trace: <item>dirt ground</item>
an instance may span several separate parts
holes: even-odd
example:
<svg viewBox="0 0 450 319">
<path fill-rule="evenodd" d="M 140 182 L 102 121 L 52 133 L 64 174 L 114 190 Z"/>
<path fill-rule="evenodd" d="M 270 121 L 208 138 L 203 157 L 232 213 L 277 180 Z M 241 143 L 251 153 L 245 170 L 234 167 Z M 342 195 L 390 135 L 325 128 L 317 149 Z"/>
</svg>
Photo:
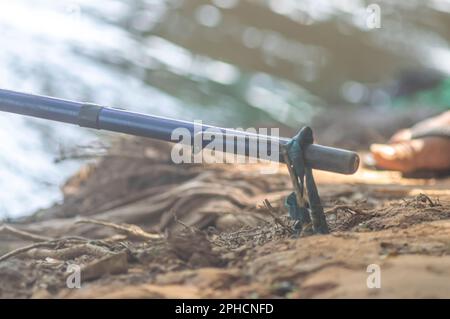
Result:
<svg viewBox="0 0 450 319">
<path fill-rule="evenodd" d="M 169 146 L 142 139 L 127 139 L 115 143 L 108 155 L 85 167 L 63 187 L 64 203 L 20 220 L 0 225 L 0 297 L 7 298 L 313 298 L 450 297 L 450 179 L 406 179 L 395 173 L 361 169 L 353 177 L 315 171 L 331 234 L 294 238 L 282 199 L 292 190 L 286 168 L 281 166 L 277 174 L 261 174 L 262 165 L 171 165 Z M 69 289 L 66 283 L 68 267 L 73 264 L 81 266 L 81 289 Z M 369 289 L 367 267 L 373 264 L 380 266 L 381 288 Z M 268 209 L 263 200 L 269 201 L 273 209 Z"/>
</svg>

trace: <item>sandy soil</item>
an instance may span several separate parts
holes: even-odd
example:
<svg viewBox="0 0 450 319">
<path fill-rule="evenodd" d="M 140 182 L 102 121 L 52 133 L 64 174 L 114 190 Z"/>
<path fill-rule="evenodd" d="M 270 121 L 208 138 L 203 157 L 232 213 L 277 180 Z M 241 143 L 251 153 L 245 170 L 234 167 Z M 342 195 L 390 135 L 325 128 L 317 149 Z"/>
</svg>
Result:
<svg viewBox="0 0 450 319">
<path fill-rule="evenodd" d="M 404 179 L 398 173 L 361 170 L 352 177 L 320 172 L 315 173 L 332 234 L 294 238 L 282 199 L 291 191 L 289 176 L 284 166 L 274 175 L 261 174 L 261 165 L 193 165 L 175 166 L 170 163 L 167 145 L 139 139 L 117 141 L 106 157 L 84 168 L 64 186 L 65 202 L 23 220 L 0 225 L 0 297 L 29 298 L 243 298 L 273 297 L 294 298 L 309 298 L 450 297 L 450 179 Z M 69 289 L 66 284 L 67 268 L 71 263 L 81 266 L 82 289 Z M 367 267 L 373 264 L 380 266 L 381 288 L 369 289 Z M 270 212 L 263 203 L 266 198 L 274 208 Z"/>
</svg>

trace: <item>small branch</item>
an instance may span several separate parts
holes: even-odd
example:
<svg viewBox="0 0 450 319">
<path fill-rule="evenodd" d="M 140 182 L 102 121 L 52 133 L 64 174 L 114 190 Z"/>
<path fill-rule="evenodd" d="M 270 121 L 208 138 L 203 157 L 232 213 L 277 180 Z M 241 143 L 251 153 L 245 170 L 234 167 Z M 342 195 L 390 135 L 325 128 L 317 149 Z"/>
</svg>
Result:
<svg viewBox="0 0 450 319">
<path fill-rule="evenodd" d="M 326 210 L 325 213 L 326 215 L 335 213 L 340 210 L 352 212 L 350 213 L 359 213 L 359 211 L 355 210 L 352 206 L 348 205 L 337 205 L 331 208 Z"/>
<path fill-rule="evenodd" d="M 0 257 L 0 262 L 2 262 L 10 258 L 24 253 L 36 248 L 44 247 L 49 248 L 56 246 L 57 242 L 38 242 L 40 243 L 35 243 L 30 245 L 19 248 L 7 253 Z"/>
<path fill-rule="evenodd" d="M 69 260 L 84 255 L 88 255 L 98 257 L 102 257 L 107 255 L 111 253 L 110 251 L 102 247 L 87 243 L 85 244 L 77 245 L 65 248 L 58 249 L 54 250 L 52 249 L 37 249 L 29 250 L 28 253 L 29 256 L 35 259 L 43 259 L 48 257 L 61 260 Z"/>
<path fill-rule="evenodd" d="M 88 219 L 84 218 L 86 219 L 81 219 L 76 222 L 78 224 L 84 223 L 85 224 L 93 224 L 108 227 L 116 230 L 120 232 L 124 233 L 130 237 L 142 240 L 149 240 L 160 239 L 163 237 L 159 234 L 153 234 L 145 232 L 143 229 L 135 225 L 123 224 L 116 224 L 109 222 L 92 219 Z"/>
<path fill-rule="evenodd" d="M 64 244 L 78 244 L 75 247 L 83 245 L 91 245 L 85 250 L 91 254 L 99 254 L 103 251 L 108 251 L 100 246 L 98 246 L 91 244 L 86 244 L 87 242 L 91 242 L 91 240 L 80 237 L 74 236 L 69 236 L 58 239 L 54 239 L 49 241 L 41 242 L 36 243 L 19 248 L 7 253 L 0 257 L 0 262 L 4 261 L 12 257 L 17 256 L 30 251 L 34 249 L 41 248 L 55 248 L 60 246 Z M 45 257 L 51 257 L 51 250 L 38 250 L 42 252 L 41 257 L 45 255 Z M 40 253 L 35 252 L 30 255 L 33 257 L 38 258 Z M 64 249 L 59 249 L 59 251 L 64 252 L 65 247 Z M 71 252 L 67 249 L 66 253 L 68 254 Z"/>
<path fill-rule="evenodd" d="M 423 202 L 429 202 L 427 203 L 431 206 L 430 207 L 440 206 L 438 202 L 433 202 L 429 196 L 425 194 L 421 193 L 415 198 Z"/>
<path fill-rule="evenodd" d="M 292 230 L 290 226 L 285 223 L 282 219 L 277 216 L 277 212 L 273 207 L 267 198 L 264 201 L 264 205 L 268 213 L 274 220 L 277 223 L 285 229 L 292 233 Z"/>
<path fill-rule="evenodd" d="M 175 213 L 171 214 L 173 215 L 174 221 L 178 224 L 179 224 L 184 227 L 184 228 L 192 233 L 195 233 L 200 231 L 199 229 L 193 226 L 190 226 L 183 222 L 184 221 L 179 220 L 177 215 Z"/>
<path fill-rule="evenodd" d="M 36 242 L 52 241 L 54 238 L 38 235 L 34 234 L 21 230 L 20 230 L 8 225 L 1 225 L 0 228 L 0 233 L 5 233 L 10 234 L 22 239 L 31 241 Z"/>
</svg>

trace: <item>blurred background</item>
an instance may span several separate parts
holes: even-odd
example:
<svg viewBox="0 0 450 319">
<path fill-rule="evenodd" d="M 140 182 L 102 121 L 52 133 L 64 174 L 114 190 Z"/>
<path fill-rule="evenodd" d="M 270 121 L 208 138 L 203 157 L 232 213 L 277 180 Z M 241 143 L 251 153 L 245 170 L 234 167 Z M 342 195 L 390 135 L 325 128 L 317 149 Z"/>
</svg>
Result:
<svg viewBox="0 0 450 319">
<path fill-rule="evenodd" d="M 0 0 L 0 88 L 9 89 L 97 103 L 187 120 L 201 119 L 205 122 L 233 128 L 255 126 L 278 127 L 286 134 L 290 134 L 306 123 L 314 126 L 319 142 L 357 149 L 365 148 L 370 142 L 383 139 L 401 126 L 406 126 L 423 117 L 450 108 L 450 0 L 423 1 L 295 0 L 61 0 Z M 26 118 L 8 114 L 0 114 L 0 218 L 14 217 L 30 213 L 61 199 L 59 188 L 65 180 L 79 168 L 83 161 L 57 161 L 61 151 L 79 145 L 88 145 L 99 138 L 94 132 L 73 126 Z M 379 26 L 376 14 L 379 8 Z"/>
</svg>

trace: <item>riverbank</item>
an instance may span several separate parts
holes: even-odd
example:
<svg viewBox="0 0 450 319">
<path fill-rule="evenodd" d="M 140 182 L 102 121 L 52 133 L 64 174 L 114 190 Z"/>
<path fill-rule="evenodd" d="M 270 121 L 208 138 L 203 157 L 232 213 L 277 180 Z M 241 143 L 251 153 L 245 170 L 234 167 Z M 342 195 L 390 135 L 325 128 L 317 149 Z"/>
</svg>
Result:
<svg viewBox="0 0 450 319">
<path fill-rule="evenodd" d="M 15 251 L 0 262 L 0 297 L 31 298 L 210 298 L 279 297 L 288 298 L 345 297 L 450 297 L 450 227 L 450 179 L 433 180 L 405 179 L 396 173 L 362 170 L 351 177 L 316 171 L 316 177 L 332 233 L 328 235 L 293 238 L 282 200 L 291 190 L 289 175 L 283 166 L 277 174 L 261 175 L 259 165 L 173 165 L 170 160 L 170 146 L 148 140 L 132 138 L 115 143 L 107 155 L 84 167 L 64 185 L 64 203 L 12 224 L 0 226 L 0 254 Z M 368 266 L 376 264 L 381 268 L 381 288 L 368 289 Z M 69 289 L 67 285 L 70 265 L 79 266 L 81 271 L 81 289 Z"/>
</svg>

